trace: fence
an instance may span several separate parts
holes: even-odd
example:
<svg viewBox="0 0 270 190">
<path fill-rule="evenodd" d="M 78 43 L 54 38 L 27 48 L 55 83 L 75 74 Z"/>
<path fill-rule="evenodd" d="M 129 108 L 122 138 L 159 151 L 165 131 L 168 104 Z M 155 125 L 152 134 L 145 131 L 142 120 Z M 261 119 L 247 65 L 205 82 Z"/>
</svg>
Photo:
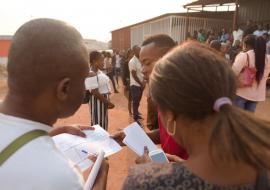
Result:
<svg viewBox="0 0 270 190">
<path fill-rule="evenodd" d="M 184 41 L 186 37 L 186 31 L 193 33 L 194 30 L 204 29 L 208 30 L 212 29 L 215 31 L 219 31 L 223 28 L 231 28 L 232 24 L 231 20 L 218 19 L 206 18 L 191 17 L 183 16 L 169 16 L 164 18 L 150 22 L 135 26 L 131 28 L 131 47 L 135 45 L 140 45 L 146 37 L 156 34 L 166 34 L 172 37 L 175 41 L 180 42 Z"/>
</svg>

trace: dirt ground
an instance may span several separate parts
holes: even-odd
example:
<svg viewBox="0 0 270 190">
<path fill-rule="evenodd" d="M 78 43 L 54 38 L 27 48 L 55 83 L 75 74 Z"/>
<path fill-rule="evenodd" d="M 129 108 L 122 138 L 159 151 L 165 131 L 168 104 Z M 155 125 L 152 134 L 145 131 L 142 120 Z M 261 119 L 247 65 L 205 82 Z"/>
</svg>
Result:
<svg viewBox="0 0 270 190">
<path fill-rule="evenodd" d="M 107 190 L 114 190 L 121 189 L 124 179 L 127 174 L 129 166 L 133 164 L 136 157 L 134 153 L 130 150 L 128 148 L 124 147 L 120 152 L 109 157 L 109 163 L 110 167 L 107 185 Z M 133 120 L 130 116 L 128 112 L 127 105 L 127 100 L 123 94 L 123 90 L 122 86 L 118 87 L 119 94 L 112 94 L 110 98 L 113 103 L 115 103 L 115 108 L 109 111 L 109 133 L 113 133 L 115 131 L 119 128 L 125 128 L 128 124 L 133 122 Z M 90 121 L 90 118 L 88 105 L 82 105 L 75 115 L 69 118 L 58 120 L 57 126 L 77 123 L 89 125 Z M 141 102 L 140 111 L 146 119 L 146 96 L 144 95 Z"/>
<path fill-rule="evenodd" d="M 114 190 L 121 189 L 124 179 L 127 174 L 129 166 L 134 165 L 135 154 L 130 150 L 125 147 L 118 153 L 109 157 L 109 161 L 110 167 L 107 185 L 107 190 Z M 109 111 L 109 131 L 110 133 L 114 132 L 117 128 L 125 128 L 128 124 L 132 122 L 132 119 L 129 115 L 127 108 L 127 101 L 123 94 L 123 89 L 121 85 L 118 89 L 120 93 L 118 94 L 112 94 L 111 97 L 112 102 L 114 102 L 116 106 L 114 109 Z M 57 121 L 56 126 L 64 125 L 68 125 L 77 123 L 87 125 L 90 123 L 90 118 L 89 114 L 88 105 L 82 105 L 78 111 L 71 117 L 63 119 Z M 270 93 L 268 93 L 268 97 L 266 102 L 259 103 L 256 113 L 256 115 L 260 117 L 269 120 L 270 104 Z M 146 118 L 146 95 L 144 95 L 141 102 L 140 111 L 143 115 L 144 118 Z M 4 81 L 0 82 L 0 102 L 4 96 L 6 92 L 6 86 Z"/>
</svg>

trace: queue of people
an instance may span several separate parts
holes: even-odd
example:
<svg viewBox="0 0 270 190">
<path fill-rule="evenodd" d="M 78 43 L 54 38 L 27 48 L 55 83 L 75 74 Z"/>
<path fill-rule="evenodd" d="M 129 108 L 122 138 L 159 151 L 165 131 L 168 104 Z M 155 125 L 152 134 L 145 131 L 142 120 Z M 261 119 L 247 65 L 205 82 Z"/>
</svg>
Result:
<svg viewBox="0 0 270 190">
<path fill-rule="evenodd" d="M 125 83 L 130 86 L 130 95 L 133 106 L 132 113 L 135 121 L 140 122 L 138 109 L 145 84 L 149 85 L 149 115 L 153 115 L 151 119 L 151 131 L 147 133 L 154 143 L 160 144 L 171 163 L 157 164 L 150 161 L 147 148 L 144 150 L 145 154 L 137 159 L 138 164 L 131 168 L 121 189 L 209 189 L 218 190 L 241 189 L 264 190 L 270 188 L 270 138 L 270 123 L 262 120 L 242 109 L 237 102 L 244 101 L 254 112 L 254 102 L 265 99 L 265 82 L 270 70 L 265 41 L 262 37 L 246 36 L 243 41 L 246 52 L 238 54 L 232 67 L 221 54 L 207 45 L 191 41 L 178 45 L 168 35 L 154 35 L 144 40 L 140 47 L 135 45 L 132 49 L 134 54 L 130 54 L 125 62 L 125 67 L 130 75 L 130 80 Z M 109 76 L 103 73 L 104 65 L 104 57 L 100 52 L 94 51 L 88 54 L 80 34 L 75 28 L 61 21 L 50 19 L 37 19 L 28 22 L 19 28 L 15 35 L 10 49 L 8 63 L 8 93 L 0 107 L 0 179 L 1 189 L 82 189 L 91 169 L 81 172 L 71 165 L 67 159 L 56 149 L 51 136 L 65 132 L 83 136 L 82 128 L 64 126 L 56 129 L 52 127 L 57 119 L 73 115 L 80 106 L 85 94 L 85 87 L 90 93 L 89 104 L 92 124 L 98 124 L 108 130 L 108 110 L 115 106 L 110 100 Z M 238 76 L 246 62 L 245 57 L 249 57 L 249 66 L 257 69 L 248 76 L 253 76 L 250 86 L 244 86 L 250 95 L 255 94 L 255 89 L 260 91 L 257 99 L 252 102 L 239 91 Z M 105 189 L 108 175 L 108 163 L 104 159 L 93 189 Z M 124 136 L 123 130 L 111 135 L 121 146 Z"/>
</svg>

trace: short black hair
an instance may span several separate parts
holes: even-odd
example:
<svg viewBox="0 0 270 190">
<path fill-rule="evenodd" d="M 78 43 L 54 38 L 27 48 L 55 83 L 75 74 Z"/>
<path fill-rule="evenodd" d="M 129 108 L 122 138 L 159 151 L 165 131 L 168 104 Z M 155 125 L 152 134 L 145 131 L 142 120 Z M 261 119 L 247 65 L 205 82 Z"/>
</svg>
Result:
<svg viewBox="0 0 270 190">
<path fill-rule="evenodd" d="M 169 36 L 165 34 L 159 34 L 151 36 L 144 40 L 141 46 L 145 46 L 151 43 L 154 43 L 157 47 L 164 48 L 172 48 L 176 46 L 176 44 L 174 40 Z"/>
<path fill-rule="evenodd" d="M 265 37 L 269 38 L 269 34 L 266 32 L 262 34 L 264 35 L 262 36 L 267 36 Z"/>
<path fill-rule="evenodd" d="M 90 60 L 90 64 L 92 64 L 102 56 L 103 55 L 99 52 L 95 50 L 95 51 L 90 52 L 89 57 Z"/>
<path fill-rule="evenodd" d="M 212 40 L 210 43 L 210 47 L 218 51 L 222 50 L 221 49 L 221 43 L 217 40 Z"/>
</svg>

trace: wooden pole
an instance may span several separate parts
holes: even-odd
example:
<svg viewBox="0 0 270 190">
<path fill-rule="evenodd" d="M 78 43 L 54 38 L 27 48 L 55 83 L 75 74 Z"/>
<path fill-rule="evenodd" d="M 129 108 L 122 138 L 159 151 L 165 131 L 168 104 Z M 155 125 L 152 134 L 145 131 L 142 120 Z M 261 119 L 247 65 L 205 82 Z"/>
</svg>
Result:
<svg viewBox="0 0 270 190">
<path fill-rule="evenodd" d="M 236 8 L 234 13 L 233 24 L 233 30 L 237 29 L 236 28 L 237 23 L 238 25 L 238 19 L 239 5 L 239 0 L 236 0 L 235 2 Z"/>
<path fill-rule="evenodd" d="M 189 32 L 189 7 L 187 10 L 186 26 L 184 39 L 188 38 L 187 37 L 187 33 Z"/>
<path fill-rule="evenodd" d="M 202 10 L 201 10 L 203 13 L 204 9 L 204 0 L 202 0 Z"/>
</svg>

